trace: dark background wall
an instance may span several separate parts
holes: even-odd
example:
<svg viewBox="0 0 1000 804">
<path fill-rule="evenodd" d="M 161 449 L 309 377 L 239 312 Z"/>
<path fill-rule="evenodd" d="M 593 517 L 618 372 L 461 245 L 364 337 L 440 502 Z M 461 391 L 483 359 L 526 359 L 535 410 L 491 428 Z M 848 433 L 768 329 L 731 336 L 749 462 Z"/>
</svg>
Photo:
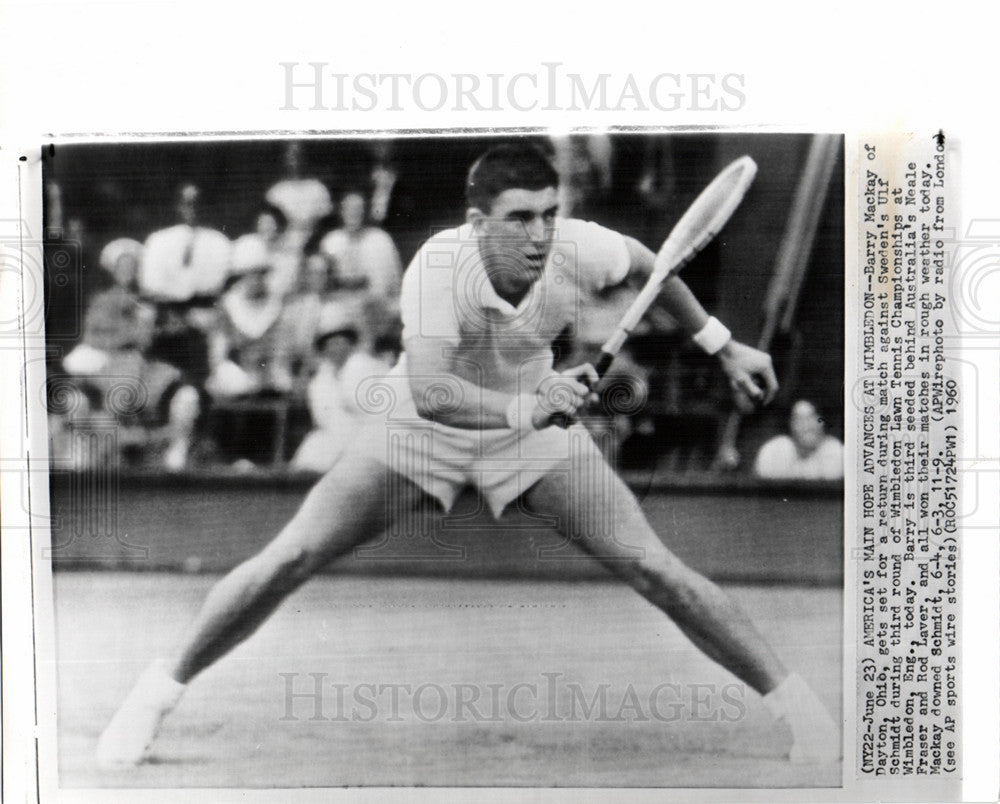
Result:
<svg viewBox="0 0 1000 804">
<path fill-rule="evenodd" d="M 264 546 L 294 514 L 312 480 L 304 477 L 140 476 L 113 478 L 53 473 L 51 477 L 52 559 L 56 569 L 175 570 L 217 572 L 226 571 Z M 666 544 L 690 565 L 719 580 L 756 583 L 841 584 L 843 575 L 843 492 L 838 484 L 773 485 L 764 483 L 650 482 L 650 477 L 627 476 L 654 528 Z M 511 506 L 498 523 L 482 510 L 474 494 L 465 494 L 449 516 L 428 516 L 418 530 L 381 536 L 337 562 L 336 571 L 357 574 L 405 574 L 581 580 L 608 577 L 607 570 L 551 530 Z"/>
</svg>

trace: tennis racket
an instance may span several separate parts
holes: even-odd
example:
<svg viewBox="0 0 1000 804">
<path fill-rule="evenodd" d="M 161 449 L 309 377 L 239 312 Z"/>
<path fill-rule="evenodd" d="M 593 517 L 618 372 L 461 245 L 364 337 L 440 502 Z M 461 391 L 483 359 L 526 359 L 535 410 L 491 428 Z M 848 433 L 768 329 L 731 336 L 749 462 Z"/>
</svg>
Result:
<svg viewBox="0 0 1000 804">
<path fill-rule="evenodd" d="M 600 355 L 594 365 L 599 377 L 603 377 L 620 350 L 656 298 L 664 282 L 694 259 L 721 230 L 740 204 L 757 173 L 757 165 L 750 156 L 742 156 L 726 167 L 699 195 L 675 225 L 657 254 L 653 270 L 644 286 L 625 313 L 615 330 L 602 347 Z"/>
<path fill-rule="evenodd" d="M 612 334 L 603 345 L 597 361 L 593 364 L 599 379 L 605 376 L 614 359 L 658 295 L 664 282 L 694 259 L 721 230 L 740 204 L 757 173 L 757 165 L 749 155 L 737 159 L 722 170 L 698 196 L 674 226 L 656 255 L 653 270 L 644 286 L 625 313 Z M 552 422 L 566 427 L 569 417 L 558 416 Z M 586 378 L 578 378 L 586 384 L 590 384 Z"/>
</svg>

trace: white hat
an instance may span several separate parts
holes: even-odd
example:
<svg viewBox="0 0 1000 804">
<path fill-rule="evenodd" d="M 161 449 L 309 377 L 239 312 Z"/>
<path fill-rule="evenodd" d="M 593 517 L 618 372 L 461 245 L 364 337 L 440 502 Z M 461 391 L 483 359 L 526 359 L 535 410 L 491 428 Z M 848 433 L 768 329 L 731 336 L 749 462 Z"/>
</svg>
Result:
<svg viewBox="0 0 1000 804">
<path fill-rule="evenodd" d="M 230 268 L 232 274 L 244 274 L 258 269 L 268 270 L 271 266 L 271 259 L 264 241 L 258 236 L 254 234 L 248 234 L 237 239 L 232 246 Z"/>
<path fill-rule="evenodd" d="M 99 257 L 99 264 L 106 271 L 113 271 L 119 259 L 123 256 L 130 255 L 134 257 L 137 262 L 141 261 L 144 246 L 139 241 L 129 238 L 118 238 L 108 243 L 102 250 Z"/>
</svg>

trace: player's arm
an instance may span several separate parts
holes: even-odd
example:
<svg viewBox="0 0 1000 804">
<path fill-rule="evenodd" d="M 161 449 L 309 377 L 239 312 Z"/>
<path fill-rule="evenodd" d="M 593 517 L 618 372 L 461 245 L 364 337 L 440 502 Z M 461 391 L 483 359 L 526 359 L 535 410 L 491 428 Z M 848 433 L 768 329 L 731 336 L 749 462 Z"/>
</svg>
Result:
<svg viewBox="0 0 1000 804">
<path fill-rule="evenodd" d="M 562 424 L 568 422 L 589 397 L 588 387 L 576 379 L 577 374 L 570 373 L 563 381 L 559 375 L 548 379 L 538 388 L 516 388 L 506 392 L 485 388 L 456 375 L 452 368 L 452 354 L 461 341 L 459 315 L 463 303 L 457 293 L 453 272 L 429 270 L 419 252 L 403 277 L 400 301 L 404 344 L 411 394 L 420 417 L 453 427 L 465 429 L 493 429 L 510 428 L 521 430 L 541 429 L 554 422 Z"/>
<path fill-rule="evenodd" d="M 436 339 L 415 336 L 404 341 L 410 387 L 418 414 L 423 418 L 460 429 L 499 429 L 540 430 L 554 423 L 565 423 L 565 417 L 572 418 L 582 406 L 593 399 L 589 387 L 576 378 L 585 374 L 593 384 L 597 381 L 596 371 L 590 366 L 579 367 L 547 379 L 536 389 L 528 389 L 522 396 L 484 388 L 457 376 L 448 369 L 447 345 Z"/>
<path fill-rule="evenodd" d="M 742 407 L 750 407 L 753 403 L 768 404 L 777 392 L 778 384 L 769 355 L 729 337 L 718 349 L 713 343 L 708 349 L 719 358 L 723 370 L 728 377 L 737 402 Z M 706 327 L 716 331 L 714 322 L 680 276 L 674 273 L 664 282 L 657 301 L 678 323 L 690 335 L 700 343 L 706 339 L 698 337 L 709 332 Z M 652 272 L 655 254 L 638 240 L 625 236 L 624 238 L 630 261 L 628 279 L 643 281 Z"/>
<path fill-rule="evenodd" d="M 510 395 L 477 386 L 451 372 L 445 358 L 448 345 L 435 339 L 415 336 L 404 342 L 411 391 L 418 414 L 423 418 L 453 427 L 465 429 L 497 429 L 506 427 L 506 412 L 510 399 Z"/>
</svg>

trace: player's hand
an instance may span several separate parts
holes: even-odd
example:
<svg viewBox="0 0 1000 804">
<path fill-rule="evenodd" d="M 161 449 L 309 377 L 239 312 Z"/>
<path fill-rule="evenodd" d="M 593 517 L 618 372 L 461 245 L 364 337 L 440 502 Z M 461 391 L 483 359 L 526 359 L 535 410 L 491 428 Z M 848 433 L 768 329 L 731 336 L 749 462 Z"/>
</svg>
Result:
<svg viewBox="0 0 1000 804">
<path fill-rule="evenodd" d="M 600 380 L 595 368 L 590 364 L 585 364 L 551 376 L 542 381 L 536 391 L 536 406 L 532 416 L 532 422 L 535 429 L 542 429 L 553 424 L 565 428 L 574 422 L 580 409 L 598 400 L 598 395 L 591 390 Z"/>
<path fill-rule="evenodd" d="M 766 353 L 731 339 L 718 353 L 722 367 L 728 378 L 737 406 L 744 412 L 751 412 L 755 406 L 768 404 L 774 397 L 778 389 L 778 384 L 770 356 Z"/>
</svg>

